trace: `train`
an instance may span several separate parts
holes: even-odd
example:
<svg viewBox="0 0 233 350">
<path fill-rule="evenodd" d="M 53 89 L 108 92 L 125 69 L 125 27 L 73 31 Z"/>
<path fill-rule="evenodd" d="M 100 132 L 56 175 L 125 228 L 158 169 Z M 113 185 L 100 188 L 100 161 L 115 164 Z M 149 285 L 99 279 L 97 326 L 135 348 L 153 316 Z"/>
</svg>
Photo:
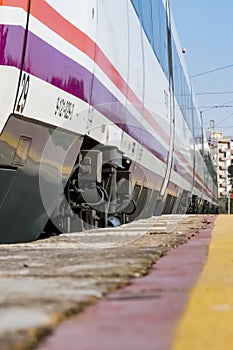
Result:
<svg viewBox="0 0 233 350">
<path fill-rule="evenodd" d="M 33 241 L 45 235 L 75 232 L 100 227 L 114 227 L 136 220 L 164 214 L 213 213 L 218 209 L 216 175 L 202 121 L 185 63 L 184 52 L 179 41 L 171 11 L 169 0 L 0 0 L 0 207 L 0 243 L 16 243 Z"/>
</svg>

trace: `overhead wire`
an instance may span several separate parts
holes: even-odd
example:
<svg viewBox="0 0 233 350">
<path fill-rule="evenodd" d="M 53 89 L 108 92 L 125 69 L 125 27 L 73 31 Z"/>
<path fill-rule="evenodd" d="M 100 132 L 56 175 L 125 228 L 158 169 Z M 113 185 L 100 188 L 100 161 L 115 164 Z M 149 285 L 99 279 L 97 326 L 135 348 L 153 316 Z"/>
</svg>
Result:
<svg viewBox="0 0 233 350">
<path fill-rule="evenodd" d="M 229 105 L 232 103 L 233 103 L 233 100 L 229 100 L 231 101 L 228 101 L 224 103 L 219 105 L 207 106 L 199 106 L 199 108 L 206 108 L 201 112 L 205 112 L 212 109 L 221 108 L 232 108 L 233 106 L 233 105 Z"/>
<path fill-rule="evenodd" d="M 215 72 L 233 67 L 233 63 L 231 64 L 225 65 L 221 67 L 217 67 L 217 68 L 201 72 L 197 74 L 191 76 L 191 78 L 199 77 L 200 76 L 209 74 Z M 233 104 L 232 106 L 231 104 L 233 101 L 229 101 L 225 103 L 220 105 L 208 106 L 202 106 L 198 107 L 201 109 L 203 108 L 205 109 L 201 111 L 203 112 L 206 112 L 212 109 L 225 108 L 233 108 Z M 200 92 L 195 94 L 200 96 L 203 95 L 218 95 L 229 94 L 233 94 L 233 91 L 209 91 L 205 92 Z M 233 115 L 233 113 L 230 113 L 230 114 L 220 121 L 215 125 L 217 127 L 227 120 L 228 119 Z M 233 126 L 231 127 L 221 127 L 221 129 L 232 129 L 233 127 Z M 204 125 L 208 123 L 206 122 L 204 122 Z"/>
<path fill-rule="evenodd" d="M 233 94 L 233 91 L 224 91 L 220 92 L 201 92 L 195 94 L 197 95 L 213 95 L 228 94 Z"/>
<path fill-rule="evenodd" d="M 233 112 L 227 116 L 222 120 L 215 125 L 217 126 L 224 122 L 233 115 Z M 226 126 L 226 128 L 227 128 L 227 127 Z"/>
<path fill-rule="evenodd" d="M 231 67 L 233 67 L 233 64 L 228 64 L 230 65 L 227 65 L 220 67 L 210 70 L 199 73 L 191 76 L 191 78 L 194 78 L 199 76 L 204 75 L 215 72 L 220 70 L 227 69 Z"/>
</svg>

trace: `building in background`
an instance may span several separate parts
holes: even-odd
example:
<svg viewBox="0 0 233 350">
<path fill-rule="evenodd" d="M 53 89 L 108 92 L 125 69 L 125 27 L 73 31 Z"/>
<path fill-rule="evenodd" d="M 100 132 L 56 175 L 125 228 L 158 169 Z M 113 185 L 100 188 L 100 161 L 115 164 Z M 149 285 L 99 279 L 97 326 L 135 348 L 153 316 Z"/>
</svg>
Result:
<svg viewBox="0 0 233 350">
<path fill-rule="evenodd" d="M 214 130 L 214 121 L 211 121 L 210 130 L 210 134 L 209 143 L 211 152 L 211 156 L 216 170 L 218 182 L 218 197 L 220 198 L 227 197 L 231 191 L 232 187 L 228 174 L 228 167 L 232 164 L 233 160 L 233 141 L 231 137 L 224 137 L 223 132 Z"/>
</svg>

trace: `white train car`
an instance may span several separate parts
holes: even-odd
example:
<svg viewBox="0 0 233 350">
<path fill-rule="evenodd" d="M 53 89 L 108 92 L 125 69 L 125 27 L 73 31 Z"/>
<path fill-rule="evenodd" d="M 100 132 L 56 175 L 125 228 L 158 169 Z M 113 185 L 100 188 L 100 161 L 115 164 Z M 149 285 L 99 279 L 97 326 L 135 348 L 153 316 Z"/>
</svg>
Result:
<svg viewBox="0 0 233 350">
<path fill-rule="evenodd" d="M 113 226 L 140 218 L 167 213 L 204 212 L 215 210 L 217 203 L 216 175 L 209 157 L 200 117 L 197 110 L 171 14 L 168 0 L 67 0 L 0 0 L 0 203 L 0 242 L 7 243 L 36 240 L 42 232 L 70 232 L 95 227 Z"/>
</svg>

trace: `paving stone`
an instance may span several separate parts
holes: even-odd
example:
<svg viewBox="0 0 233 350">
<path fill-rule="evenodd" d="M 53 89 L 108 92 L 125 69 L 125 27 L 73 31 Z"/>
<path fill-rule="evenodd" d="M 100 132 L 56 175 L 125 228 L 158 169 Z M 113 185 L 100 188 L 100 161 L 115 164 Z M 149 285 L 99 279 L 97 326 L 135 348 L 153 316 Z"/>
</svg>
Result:
<svg viewBox="0 0 233 350">
<path fill-rule="evenodd" d="M 33 349 L 39 340 L 51 331 L 59 322 L 72 315 L 82 311 L 84 307 L 97 301 L 110 292 L 128 284 L 135 278 L 145 275 L 149 272 L 152 265 L 170 250 L 184 243 L 194 235 L 198 234 L 199 229 L 208 225 L 208 216 L 200 215 L 193 216 L 165 215 L 135 222 L 115 228 L 108 228 L 52 237 L 34 242 L 22 244 L 6 245 L 0 245 L 0 350 Z"/>
</svg>

